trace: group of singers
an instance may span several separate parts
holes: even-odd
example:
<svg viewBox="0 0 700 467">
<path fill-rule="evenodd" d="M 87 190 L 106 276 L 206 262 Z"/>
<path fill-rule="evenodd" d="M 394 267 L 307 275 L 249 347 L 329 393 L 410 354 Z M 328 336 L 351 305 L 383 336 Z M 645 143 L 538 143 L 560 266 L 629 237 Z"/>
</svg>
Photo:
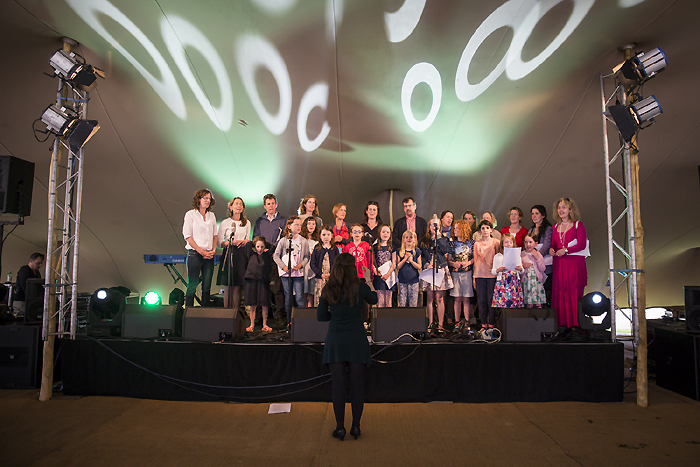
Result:
<svg viewBox="0 0 700 467">
<path fill-rule="evenodd" d="M 576 204 L 570 198 L 560 198 L 553 205 L 555 225 L 549 223 L 545 206 L 536 205 L 531 208 L 532 226 L 528 229 L 521 225 L 524 213 L 516 206 L 508 211 L 509 223 L 498 232 L 494 213 L 484 211 L 477 225 L 477 214 L 468 210 L 456 221 L 452 212 L 447 210 L 427 221 L 416 214 L 416 202 L 411 196 L 403 200 L 404 217 L 397 220 L 392 227 L 381 222 L 379 203 L 372 201 L 366 203 L 363 223 L 346 223 L 347 206 L 340 202 L 332 208 L 333 221 L 325 225 L 320 217 L 315 196 L 309 194 L 301 200 L 298 216 L 286 218 L 277 211 L 277 198 L 272 194 L 264 195 L 263 202 L 265 213 L 256 220 L 251 232 L 251 223 L 245 216 L 245 203 L 240 197 L 233 198 L 228 205 L 228 216 L 218 227 L 212 209 L 216 201 L 208 189 L 195 192 L 191 210 L 185 214 L 183 232 L 186 241 L 188 278 L 186 306 L 193 306 L 196 289 L 201 276 L 203 305 L 208 304 L 214 269 L 214 254 L 218 246 L 224 249 L 217 279 L 218 284 L 226 286 L 225 306 L 240 307 L 241 287 L 245 287 L 245 305 L 250 305 L 250 332 L 254 329 L 256 308 L 261 307 L 264 332 L 273 330 L 267 323 L 271 282 L 275 293 L 275 318 L 283 321 L 282 302 L 286 309 L 286 322 L 290 322 L 293 296 L 298 306 L 317 306 L 318 321 L 330 321 L 323 351 L 323 364 L 328 365 L 332 376 L 332 398 L 336 424 L 331 436 L 342 441 L 347 433 L 344 425 L 346 392 L 350 388 L 352 415 L 350 435 L 356 439 L 361 435 L 360 422 L 364 406 L 363 372 L 371 362 L 370 350 L 363 324 L 363 303 L 391 306 L 393 291 L 398 291 L 398 306 L 416 306 L 420 288 L 427 292 L 429 321 L 437 310 L 438 328 L 442 328 L 445 309 L 443 295 L 448 289 L 454 300 L 455 328 L 468 327 L 476 296 L 483 330 L 494 326 L 494 307 L 551 306 L 556 309 L 559 326 L 577 326 L 577 303 L 587 283 L 585 256 L 587 238 Z"/>
<path fill-rule="evenodd" d="M 191 210 L 185 214 L 183 230 L 187 251 L 188 285 L 185 304 L 192 307 L 201 276 L 203 305 L 208 304 L 215 266 L 214 255 L 217 248 L 223 249 L 216 282 L 225 288 L 225 305 L 238 308 L 241 304 L 241 292 L 244 287 L 245 306 L 262 308 L 263 331 L 271 330 L 267 323 L 270 296 L 274 294 L 274 319 L 290 323 L 292 306 L 316 306 L 338 253 L 346 252 L 355 257 L 358 277 L 363 280 L 362 267 L 368 268 L 381 307 L 392 306 L 392 298 L 401 306 L 417 307 L 420 291 L 427 292 L 428 317 L 431 324 L 437 311 L 437 327 L 442 329 L 445 312 L 445 291 L 454 298 L 454 326 L 467 326 L 477 306 L 483 329 L 495 326 L 494 308 L 551 306 L 556 310 L 559 326 L 577 326 L 577 304 L 587 283 L 585 256 L 587 237 L 575 201 L 562 197 L 553 204 L 555 224 L 550 223 L 544 205 L 535 205 L 530 210 L 532 225 L 528 228 L 522 225 L 524 212 L 516 206 L 508 210 L 508 224 L 497 231 L 494 213 L 487 211 L 479 217 L 469 209 L 456 219 L 452 211 L 446 210 L 428 221 L 417 215 L 415 200 L 410 196 L 403 200 L 404 215 L 392 227 L 383 223 L 378 202 L 370 201 L 366 204 L 362 223 L 347 223 L 347 205 L 338 202 L 332 209 L 333 220 L 325 225 L 319 214 L 316 196 L 308 195 L 301 200 L 297 216 L 286 218 L 277 211 L 277 198 L 271 193 L 263 197 L 264 212 L 252 225 L 245 215 L 245 202 L 238 196 L 229 201 L 226 219 L 218 226 L 212 209 L 215 203 L 211 191 L 202 188 L 195 193 Z M 521 249 L 514 266 L 509 248 Z M 251 332 L 255 323 L 253 314 L 251 318 Z"/>
</svg>

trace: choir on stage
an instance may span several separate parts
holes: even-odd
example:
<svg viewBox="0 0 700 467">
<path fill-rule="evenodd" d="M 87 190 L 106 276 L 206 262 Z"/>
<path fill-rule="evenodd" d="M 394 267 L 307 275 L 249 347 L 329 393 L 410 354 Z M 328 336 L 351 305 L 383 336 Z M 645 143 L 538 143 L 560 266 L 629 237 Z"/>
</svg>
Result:
<svg viewBox="0 0 700 467">
<path fill-rule="evenodd" d="M 545 205 L 535 205 L 530 209 L 531 227 L 523 225 L 524 212 L 516 205 L 507 212 L 508 222 L 499 230 L 494 212 L 486 211 L 479 216 L 468 209 L 457 219 L 452 211 L 446 210 L 428 222 L 418 215 L 415 200 L 410 197 L 403 200 L 404 215 L 391 225 L 383 223 L 378 202 L 368 201 L 359 224 L 350 222 L 345 217 L 355 217 L 343 202 L 334 205 L 330 224 L 323 223 L 315 196 L 310 194 L 301 199 L 297 216 L 285 217 L 277 211 L 277 198 L 271 193 L 263 198 L 264 213 L 253 223 L 245 217 L 245 202 L 239 196 L 230 200 L 226 217 L 217 228 L 216 217 L 212 211 L 215 201 L 210 190 L 202 189 L 195 193 L 191 209 L 184 216 L 183 235 L 186 243 L 188 285 L 185 304 L 193 307 L 197 285 L 202 282 L 201 305 L 209 304 L 216 248 L 222 248 L 216 283 L 224 288 L 224 306 L 238 308 L 242 305 L 250 307 L 251 324 L 247 331 L 254 330 L 256 309 L 262 312 L 262 331 L 271 331 L 267 312 L 271 310 L 277 323 L 290 324 L 292 307 L 314 307 L 318 305 L 336 259 L 343 252 L 354 257 L 358 280 L 365 281 L 364 271 L 369 271 L 371 284 L 376 291 L 379 307 L 418 307 L 424 291 L 429 323 L 442 331 L 446 320 L 453 321 L 456 330 L 467 329 L 478 313 L 483 331 L 495 327 L 496 309 L 550 306 L 555 309 L 559 326 L 578 326 L 577 305 L 587 283 L 586 257 L 588 253 L 587 235 L 576 203 L 568 198 L 559 198 L 551 207 L 555 224 L 550 223 Z M 451 305 L 446 316 L 446 302 Z"/>
</svg>

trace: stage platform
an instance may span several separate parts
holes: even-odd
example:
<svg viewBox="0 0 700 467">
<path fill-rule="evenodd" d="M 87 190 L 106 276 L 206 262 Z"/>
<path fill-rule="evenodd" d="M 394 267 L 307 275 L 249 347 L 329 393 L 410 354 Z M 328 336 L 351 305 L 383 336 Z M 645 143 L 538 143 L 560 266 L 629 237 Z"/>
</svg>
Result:
<svg viewBox="0 0 700 467">
<path fill-rule="evenodd" d="M 139 341 L 119 339 L 94 339 L 79 335 L 76 340 L 64 340 L 61 345 L 64 394 L 114 396 L 164 400 L 255 402 L 330 401 L 331 390 L 328 369 L 321 364 L 323 346 L 318 344 L 274 343 L 206 343 L 175 341 Z M 623 400 L 623 343 L 455 343 L 447 341 L 428 341 L 419 343 L 375 344 L 371 346 L 373 361 L 365 376 L 366 401 L 371 403 L 448 401 L 471 403 L 575 401 L 592 402 L 619 402 Z"/>
</svg>

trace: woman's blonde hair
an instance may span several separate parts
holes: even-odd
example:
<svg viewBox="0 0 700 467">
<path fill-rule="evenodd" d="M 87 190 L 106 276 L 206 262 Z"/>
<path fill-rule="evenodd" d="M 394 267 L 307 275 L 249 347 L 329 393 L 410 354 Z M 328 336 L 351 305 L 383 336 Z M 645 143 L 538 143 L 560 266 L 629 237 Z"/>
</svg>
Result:
<svg viewBox="0 0 700 467">
<path fill-rule="evenodd" d="M 570 208 L 569 220 L 573 221 L 577 221 L 581 220 L 581 216 L 578 208 L 576 204 L 573 199 L 565 198 L 560 198 L 553 204 L 553 216 L 556 223 L 563 222 L 558 213 L 558 207 L 560 203 L 563 203 Z"/>
</svg>

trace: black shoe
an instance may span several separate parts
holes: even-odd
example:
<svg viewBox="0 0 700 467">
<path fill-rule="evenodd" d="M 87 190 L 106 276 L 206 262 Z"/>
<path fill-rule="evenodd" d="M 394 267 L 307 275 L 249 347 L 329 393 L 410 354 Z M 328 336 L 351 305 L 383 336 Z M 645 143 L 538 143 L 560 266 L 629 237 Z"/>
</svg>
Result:
<svg viewBox="0 0 700 467">
<path fill-rule="evenodd" d="M 350 433 L 356 440 L 361 434 L 361 432 L 360 427 L 353 426 L 354 427 L 351 427 Z"/>
<path fill-rule="evenodd" d="M 340 428 L 342 429 L 337 429 L 332 432 L 332 437 L 335 438 L 340 439 L 338 440 L 343 441 L 346 434 L 346 432 L 345 428 Z"/>
</svg>

